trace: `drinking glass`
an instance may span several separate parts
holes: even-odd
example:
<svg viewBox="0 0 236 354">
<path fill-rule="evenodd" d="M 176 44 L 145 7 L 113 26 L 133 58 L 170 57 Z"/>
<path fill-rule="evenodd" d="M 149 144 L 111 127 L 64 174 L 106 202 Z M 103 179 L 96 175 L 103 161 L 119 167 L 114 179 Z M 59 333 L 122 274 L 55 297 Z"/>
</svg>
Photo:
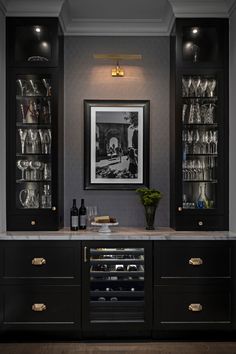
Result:
<svg viewBox="0 0 236 354">
<path fill-rule="evenodd" d="M 208 84 L 208 80 L 204 78 L 201 78 L 200 84 L 201 96 L 204 97 L 205 97 L 206 92 Z"/>
<path fill-rule="evenodd" d="M 39 151 L 39 143 L 38 130 L 36 129 L 29 129 L 28 132 L 29 139 L 28 140 L 28 144 L 31 145 L 31 153 L 38 153 Z"/>
<path fill-rule="evenodd" d="M 26 138 L 28 131 L 27 129 L 18 129 L 19 135 L 20 135 L 21 145 L 21 151 L 23 155 L 25 152 L 25 144 Z"/>
<path fill-rule="evenodd" d="M 46 90 L 46 96 L 51 96 L 51 87 L 50 82 L 49 80 L 44 78 L 42 81 L 43 81 L 43 84 Z"/>
<path fill-rule="evenodd" d="M 29 80 L 31 86 L 33 90 L 33 96 L 37 96 L 40 95 L 40 92 L 39 92 L 37 83 L 32 80 Z"/>
<path fill-rule="evenodd" d="M 215 79 L 212 79 L 208 80 L 209 98 L 210 97 L 214 97 L 214 91 L 216 87 L 216 81 Z"/>
<path fill-rule="evenodd" d="M 24 106 L 21 102 L 20 106 L 20 110 L 23 124 L 24 122 L 25 124 L 26 120 L 24 108 Z"/>
<path fill-rule="evenodd" d="M 182 111 L 182 120 L 183 124 L 185 121 L 185 117 L 187 108 L 187 104 L 183 104 Z"/>
<path fill-rule="evenodd" d="M 24 181 L 25 180 L 24 173 L 25 173 L 24 171 L 28 168 L 29 164 L 29 161 L 27 160 L 23 160 L 19 159 L 21 160 L 17 160 L 17 166 L 21 171 L 22 174 L 21 181 Z"/>
<path fill-rule="evenodd" d="M 25 95 L 26 91 L 26 82 L 25 80 L 17 79 L 17 82 L 19 86 L 20 90 L 20 95 L 23 96 Z"/>
<path fill-rule="evenodd" d="M 193 78 L 192 79 L 192 85 L 194 89 L 194 96 L 197 97 L 198 97 L 198 90 L 201 82 L 201 78 L 199 77 L 195 77 Z"/>
<path fill-rule="evenodd" d="M 86 225 L 90 228 L 91 228 L 91 224 L 94 220 L 95 216 L 97 216 L 97 206 L 89 206 L 85 209 L 87 209 L 87 221 L 88 225 Z"/>
<path fill-rule="evenodd" d="M 42 178 L 42 171 L 44 167 L 43 165 L 44 165 L 43 163 L 39 161 L 35 161 L 31 160 L 29 163 L 30 168 L 33 170 L 32 173 L 33 171 L 31 179 L 34 180 L 41 180 Z"/>
<path fill-rule="evenodd" d="M 51 130 L 49 129 L 39 129 L 39 133 L 41 141 L 42 151 L 42 153 L 49 154 L 51 153 Z"/>
<path fill-rule="evenodd" d="M 204 123 L 207 124 L 213 124 L 214 122 L 214 116 L 215 104 L 210 103 L 205 113 L 204 119 Z"/>
</svg>

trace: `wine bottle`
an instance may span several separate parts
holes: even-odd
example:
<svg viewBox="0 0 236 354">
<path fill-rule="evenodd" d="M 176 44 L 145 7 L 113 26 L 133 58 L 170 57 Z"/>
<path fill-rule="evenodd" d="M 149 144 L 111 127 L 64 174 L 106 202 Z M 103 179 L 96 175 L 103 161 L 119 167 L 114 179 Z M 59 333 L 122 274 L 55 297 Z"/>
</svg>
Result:
<svg viewBox="0 0 236 354">
<path fill-rule="evenodd" d="M 70 212 L 70 229 L 73 231 L 77 231 L 78 229 L 79 214 L 78 209 L 76 205 L 76 199 L 73 199 L 73 205 Z"/>
<path fill-rule="evenodd" d="M 86 228 L 86 209 L 84 203 L 84 199 L 81 199 L 81 205 L 79 209 L 79 229 L 81 229 L 85 230 Z"/>
</svg>

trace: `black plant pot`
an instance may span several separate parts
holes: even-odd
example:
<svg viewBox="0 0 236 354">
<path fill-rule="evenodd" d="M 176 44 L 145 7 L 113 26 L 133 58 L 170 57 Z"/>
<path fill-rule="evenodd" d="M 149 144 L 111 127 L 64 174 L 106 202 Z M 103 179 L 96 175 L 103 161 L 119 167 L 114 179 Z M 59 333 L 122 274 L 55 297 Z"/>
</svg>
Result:
<svg viewBox="0 0 236 354">
<path fill-rule="evenodd" d="M 156 211 L 157 205 L 153 205 L 155 206 L 145 206 L 146 225 L 146 230 L 154 230 L 155 213 Z"/>
</svg>

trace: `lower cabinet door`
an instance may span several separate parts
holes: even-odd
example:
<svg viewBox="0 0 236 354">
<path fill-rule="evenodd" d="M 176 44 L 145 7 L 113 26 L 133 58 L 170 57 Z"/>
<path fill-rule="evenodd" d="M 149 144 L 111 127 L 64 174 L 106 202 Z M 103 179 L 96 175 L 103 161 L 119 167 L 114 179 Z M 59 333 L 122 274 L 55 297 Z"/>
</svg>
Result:
<svg viewBox="0 0 236 354">
<path fill-rule="evenodd" d="M 232 325 L 231 320 L 231 294 L 229 289 L 219 286 L 196 285 L 194 286 L 183 286 L 179 287 L 173 286 L 156 286 L 154 291 L 155 305 L 155 327 L 164 330 L 166 329 L 171 330 L 211 330 L 221 329 L 230 330 Z"/>
<path fill-rule="evenodd" d="M 27 330 L 42 329 L 46 330 L 69 329 L 71 330 L 80 328 L 80 286 L 10 286 L 6 286 L 4 290 L 3 327 L 4 330 L 10 329 L 15 330 Z"/>
</svg>

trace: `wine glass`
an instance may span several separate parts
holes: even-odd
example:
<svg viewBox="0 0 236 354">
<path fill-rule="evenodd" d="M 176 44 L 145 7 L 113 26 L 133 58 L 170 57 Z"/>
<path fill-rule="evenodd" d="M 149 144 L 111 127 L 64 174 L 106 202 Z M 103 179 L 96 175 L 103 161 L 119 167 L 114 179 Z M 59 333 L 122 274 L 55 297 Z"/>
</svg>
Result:
<svg viewBox="0 0 236 354">
<path fill-rule="evenodd" d="M 24 176 L 24 172 L 29 166 L 29 162 L 28 160 L 24 160 L 20 159 L 21 160 L 17 160 L 17 166 L 21 171 L 22 174 L 21 181 L 24 181 L 25 180 Z"/>
<path fill-rule="evenodd" d="M 50 82 L 49 80 L 44 78 L 42 81 L 43 81 L 43 84 L 46 89 L 46 96 L 51 96 L 51 87 Z"/>
<path fill-rule="evenodd" d="M 26 138 L 28 131 L 27 129 L 18 129 L 19 134 L 21 142 L 21 151 L 23 155 L 25 152 L 25 144 Z"/>
<path fill-rule="evenodd" d="M 206 91 L 208 84 L 208 80 L 203 78 L 202 78 L 200 82 L 201 96 L 204 97 L 205 97 Z"/>
<path fill-rule="evenodd" d="M 41 180 L 42 178 L 42 173 L 41 175 L 40 170 L 42 171 L 44 167 L 44 164 L 43 163 L 39 161 L 35 161 L 31 160 L 29 163 L 30 168 L 33 170 L 32 179 L 33 180 Z"/>
<path fill-rule="evenodd" d="M 24 96 L 26 87 L 26 83 L 25 80 L 17 79 L 17 82 L 20 88 L 20 95 L 23 96 Z"/>
<path fill-rule="evenodd" d="M 30 83 L 33 90 L 33 95 L 36 96 L 40 95 L 40 91 L 39 93 L 37 82 L 36 84 L 33 80 L 29 80 Z"/>
<path fill-rule="evenodd" d="M 39 129 L 39 133 L 41 141 L 42 151 L 42 153 L 49 154 L 51 153 L 51 130 L 49 129 Z"/>
<path fill-rule="evenodd" d="M 28 142 L 31 146 L 31 152 L 33 153 L 37 153 L 39 149 L 38 148 L 39 141 L 38 136 L 38 130 L 36 129 L 30 129 L 28 130 L 29 140 Z"/>
<path fill-rule="evenodd" d="M 198 95 L 198 89 L 200 85 L 201 81 L 200 77 L 196 77 L 192 78 L 192 85 L 194 89 L 194 94 L 196 98 Z"/>
<path fill-rule="evenodd" d="M 210 97 L 214 97 L 214 91 L 216 87 L 216 81 L 215 79 L 212 79 L 208 80 L 209 98 Z"/>
<path fill-rule="evenodd" d="M 87 209 L 87 217 L 88 227 L 91 227 L 91 224 L 94 220 L 95 216 L 97 216 L 97 206 L 89 206 L 85 209 Z"/>
</svg>

